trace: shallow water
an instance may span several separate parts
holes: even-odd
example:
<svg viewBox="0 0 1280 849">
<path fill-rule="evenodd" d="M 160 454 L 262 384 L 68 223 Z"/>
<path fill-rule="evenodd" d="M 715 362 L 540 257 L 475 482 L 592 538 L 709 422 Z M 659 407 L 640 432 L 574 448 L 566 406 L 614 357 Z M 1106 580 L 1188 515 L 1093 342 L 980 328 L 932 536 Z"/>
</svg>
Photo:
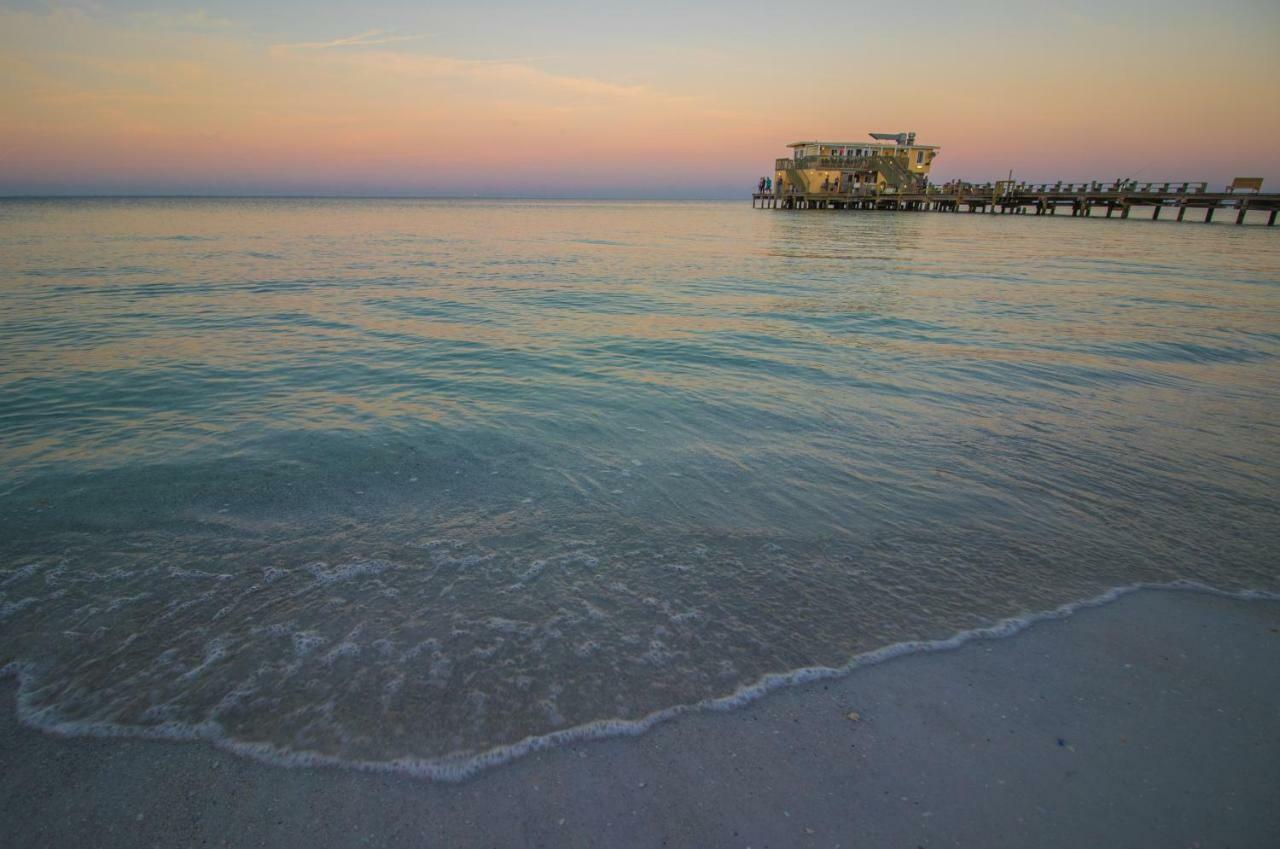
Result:
<svg viewBox="0 0 1280 849">
<path fill-rule="evenodd" d="M 24 718 L 59 731 L 208 737 L 287 760 L 332 759 L 449 775 L 521 750 L 521 740 L 613 728 L 673 707 L 731 695 L 774 673 L 831 665 L 900 641 L 934 639 L 1140 582 L 1195 581 L 1228 590 L 1280 590 L 1280 230 L 1257 227 L 979 215 L 759 212 L 744 204 L 246 200 L 0 201 L 0 667 L 22 675 Z"/>
</svg>

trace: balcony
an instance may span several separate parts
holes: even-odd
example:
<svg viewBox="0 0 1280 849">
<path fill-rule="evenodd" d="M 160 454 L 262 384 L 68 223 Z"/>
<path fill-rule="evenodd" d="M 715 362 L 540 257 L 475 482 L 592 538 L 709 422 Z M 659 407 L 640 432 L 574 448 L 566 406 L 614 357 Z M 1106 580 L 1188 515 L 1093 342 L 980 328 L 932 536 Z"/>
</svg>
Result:
<svg viewBox="0 0 1280 849">
<path fill-rule="evenodd" d="M 801 169 L 840 170 L 853 170 L 862 171 L 885 170 L 886 166 L 906 167 L 905 158 L 893 155 L 878 156 L 850 157 L 817 156 L 797 158 L 778 158 L 775 163 L 775 170 Z"/>
</svg>

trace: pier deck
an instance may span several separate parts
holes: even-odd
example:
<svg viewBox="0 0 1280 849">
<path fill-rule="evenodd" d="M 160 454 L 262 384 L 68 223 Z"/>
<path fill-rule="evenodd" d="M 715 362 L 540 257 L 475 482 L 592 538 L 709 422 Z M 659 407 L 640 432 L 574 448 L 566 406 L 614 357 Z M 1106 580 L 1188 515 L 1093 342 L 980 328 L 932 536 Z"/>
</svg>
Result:
<svg viewBox="0 0 1280 849">
<path fill-rule="evenodd" d="M 1202 222 L 1211 223 L 1217 210 L 1230 209 L 1236 213 L 1235 224 L 1243 224 L 1248 212 L 1267 214 L 1266 224 L 1274 227 L 1280 207 L 1280 194 L 1236 191 L 1208 192 L 1204 183 L 1161 183 L 1105 186 L 1097 183 L 1014 184 L 997 183 L 978 185 L 954 185 L 909 191 L 877 191 L 873 190 L 757 192 L 752 195 L 753 208 L 780 209 L 910 210 L 917 211 L 1055 215 L 1061 207 L 1072 216 L 1090 217 L 1096 212 L 1111 217 L 1129 218 L 1133 208 L 1152 209 L 1151 218 L 1159 219 L 1164 211 L 1174 212 L 1178 221 L 1183 221 L 1188 209 L 1196 210 Z"/>
</svg>

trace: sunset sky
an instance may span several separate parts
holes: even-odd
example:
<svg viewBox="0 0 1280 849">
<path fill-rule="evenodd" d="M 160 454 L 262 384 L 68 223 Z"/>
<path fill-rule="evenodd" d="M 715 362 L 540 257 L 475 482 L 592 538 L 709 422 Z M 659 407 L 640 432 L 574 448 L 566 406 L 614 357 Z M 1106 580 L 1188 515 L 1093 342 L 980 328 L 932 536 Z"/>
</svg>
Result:
<svg viewBox="0 0 1280 849">
<path fill-rule="evenodd" d="M 920 141 L 943 146 L 932 177 L 982 180 L 1008 173 L 1028 179 L 1205 179 L 1217 186 L 1234 176 L 1264 176 L 1269 190 L 1280 190 L 1280 3 L 1270 0 L 1038 3 L 957 2 L 586 2 L 348 3 L 289 0 L 209 4 L 0 2 L 0 193 L 426 194 L 659 197 L 739 197 L 795 139 L 862 139 L 868 131 L 917 131 Z"/>
</svg>

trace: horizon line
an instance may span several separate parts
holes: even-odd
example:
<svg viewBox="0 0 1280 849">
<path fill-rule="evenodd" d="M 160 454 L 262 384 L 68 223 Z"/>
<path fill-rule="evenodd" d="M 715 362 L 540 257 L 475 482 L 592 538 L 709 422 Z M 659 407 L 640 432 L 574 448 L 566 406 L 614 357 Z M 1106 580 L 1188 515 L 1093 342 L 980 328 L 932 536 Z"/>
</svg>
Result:
<svg viewBox="0 0 1280 849">
<path fill-rule="evenodd" d="M 623 196 L 601 195 L 531 195 L 381 194 L 281 193 L 183 193 L 116 193 L 0 194 L 0 201 L 29 200 L 112 200 L 141 199 L 216 199 L 239 200 L 262 199 L 361 200 L 505 200 L 626 201 L 699 202 L 735 200 L 733 196 Z M 751 192 L 745 191 L 742 198 L 749 199 Z"/>
</svg>

